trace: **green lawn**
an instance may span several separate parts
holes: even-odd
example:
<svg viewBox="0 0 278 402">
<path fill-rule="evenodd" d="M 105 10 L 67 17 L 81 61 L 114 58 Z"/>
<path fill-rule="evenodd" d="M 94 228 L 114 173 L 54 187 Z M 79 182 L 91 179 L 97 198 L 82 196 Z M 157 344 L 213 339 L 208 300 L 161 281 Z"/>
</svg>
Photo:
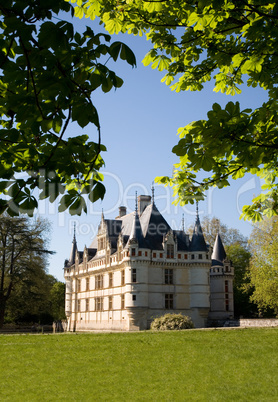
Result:
<svg viewBox="0 0 278 402">
<path fill-rule="evenodd" d="M 102 400 L 125 401 L 278 401 L 278 328 L 263 329 L 199 330 L 190 330 L 179 332 L 158 332 L 87 334 L 28 335 L 0 335 L 0 401 L 98 401 Z"/>
</svg>

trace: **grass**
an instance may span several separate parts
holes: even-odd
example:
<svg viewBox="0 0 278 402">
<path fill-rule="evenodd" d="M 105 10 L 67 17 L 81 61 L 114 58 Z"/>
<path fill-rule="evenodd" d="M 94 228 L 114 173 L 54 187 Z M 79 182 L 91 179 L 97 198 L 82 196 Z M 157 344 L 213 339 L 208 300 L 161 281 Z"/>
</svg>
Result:
<svg viewBox="0 0 278 402">
<path fill-rule="evenodd" d="M 201 330 L 174 332 L 150 332 L 126 333 L 38 335 L 0 335 L 0 401 L 155 401 L 278 401 L 278 389 L 277 385 L 278 375 L 278 328 L 261 329 Z"/>
</svg>

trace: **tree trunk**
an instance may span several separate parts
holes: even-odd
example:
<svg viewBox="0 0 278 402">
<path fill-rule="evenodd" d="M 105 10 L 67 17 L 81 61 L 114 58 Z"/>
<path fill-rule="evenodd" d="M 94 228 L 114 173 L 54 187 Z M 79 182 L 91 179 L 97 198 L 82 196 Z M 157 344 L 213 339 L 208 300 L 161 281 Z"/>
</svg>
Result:
<svg viewBox="0 0 278 402">
<path fill-rule="evenodd" d="M 4 322 L 5 311 L 6 307 L 6 299 L 5 297 L 0 295 L 0 330 L 3 326 Z"/>
</svg>

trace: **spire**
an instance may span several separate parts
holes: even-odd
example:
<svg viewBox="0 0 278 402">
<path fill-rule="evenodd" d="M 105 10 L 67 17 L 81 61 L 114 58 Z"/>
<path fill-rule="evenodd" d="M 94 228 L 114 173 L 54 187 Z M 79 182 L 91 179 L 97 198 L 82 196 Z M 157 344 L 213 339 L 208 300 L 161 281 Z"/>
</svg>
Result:
<svg viewBox="0 0 278 402">
<path fill-rule="evenodd" d="M 152 204 L 154 204 L 154 182 L 152 182 L 152 189 L 151 187 L 152 195 Z"/>
<path fill-rule="evenodd" d="M 138 210 L 138 203 L 137 194 L 137 190 L 135 193 L 135 211 L 137 214 Z"/>
<path fill-rule="evenodd" d="M 76 232 L 76 224 L 74 221 L 74 231 L 72 245 L 69 260 L 68 264 L 71 265 L 73 265 L 75 261 L 75 256 L 77 249 Z"/>
<path fill-rule="evenodd" d="M 132 241 L 137 241 L 139 246 L 140 247 L 144 247 L 145 244 L 141 226 L 137 209 L 136 209 L 134 213 L 134 220 L 133 218 L 132 228 L 130 233 L 129 242 Z"/>
<path fill-rule="evenodd" d="M 218 233 L 216 237 L 211 258 L 212 260 L 212 266 L 216 266 L 218 265 L 223 266 L 223 263 L 226 257 L 226 253 L 220 236 L 219 233 Z"/>
<path fill-rule="evenodd" d="M 198 202 L 197 200 L 196 207 L 196 219 L 195 223 L 192 237 L 191 242 L 191 251 L 207 251 L 207 247 L 202 230 L 201 224 L 200 223 L 198 206 Z"/>
<path fill-rule="evenodd" d="M 182 227 L 182 231 L 184 231 L 184 227 L 185 229 L 184 224 L 184 214 L 182 214 L 182 221 L 181 225 Z"/>
<path fill-rule="evenodd" d="M 76 222 L 74 222 L 74 231 L 73 242 L 76 242 Z"/>
</svg>

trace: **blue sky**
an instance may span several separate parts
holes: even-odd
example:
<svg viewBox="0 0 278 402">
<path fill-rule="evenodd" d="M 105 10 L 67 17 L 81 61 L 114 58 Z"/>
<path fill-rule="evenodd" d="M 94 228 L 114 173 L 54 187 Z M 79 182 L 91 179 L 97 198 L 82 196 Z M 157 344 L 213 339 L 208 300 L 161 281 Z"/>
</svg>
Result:
<svg viewBox="0 0 278 402">
<path fill-rule="evenodd" d="M 88 205 L 88 214 L 72 217 L 66 212 L 58 215 L 58 203 L 51 204 L 46 201 L 39 203 L 39 215 L 48 218 L 52 225 L 50 248 L 57 252 L 49 260 L 49 273 L 62 281 L 64 260 L 69 257 L 73 233 L 73 227 L 75 222 L 78 249 L 83 250 L 85 245 L 89 246 L 97 231 L 102 209 L 106 218 L 115 218 L 118 214 L 118 207 L 126 204 L 129 212 L 135 209 L 135 190 L 140 194 L 151 194 L 151 186 L 156 176 L 171 175 L 173 164 L 179 160 L 171 152 L 172 147 L 178 142 L 177 129 L 195 120 L 206 118 L 206 114 L 214 102 L 224 105 L 229 101 L 239 101 L 242 107 L 257 108 L 266 98 L 266 93 L 262 89 L 242 87 L 242 94 L 233 97 L 213 92 L 213 82 L 207 84 L 203 91 L 176 93 L 160 81 L 164 74 L 145 66 L 140 62 L 151 46 L 144 37 L 134 37 L 130 35 L 119 35 L 112 37 L 112 41 L 121 40 L 131 47 L 137 58 L 137 68 L 132 69 L 127 63 L 120 61 L 109 61 L 109 67 L 116 72 L 125 82 L 121 89 L 105 94 L 97 90 L 92 99 L 98 111 L 101 124 L 102 142 L 108 149 L 103 155 L 106 165 L 103 170 L 106 193 L 104 201 Z M 251 202 L 252 197 L 259 192 L 259 179 L 250 175 L 242 179 L 232 182 L 230 187 L 219 190 L 215 188 L 208 192 L 206 201 L 199 204 L 200 219 L 204 215 L 211 217 L 215 216 L 230 227 L 238 228 L 247 237 L 252 229 L 251 223 L 239 220 L 241 206 Z M 157 206 L 173 229 L 180 229 L 183 213 L 186 227 L 193 223 L 196 215 L 195 206 L 175 207 L 172 203 L 171 189 L 155 185 L 155 200 Z M 69 135 L 87 133 L 92 141 L 97 141 L 97 133 L 94 126 L 87 126 L 83 130 L 73 124 L 69 129 Z M 82 30 L 82 26 L 89 25 L 95 32 L 104 31 L 95 21 L 75 19 L 76 28 Z"/>
</svg>

